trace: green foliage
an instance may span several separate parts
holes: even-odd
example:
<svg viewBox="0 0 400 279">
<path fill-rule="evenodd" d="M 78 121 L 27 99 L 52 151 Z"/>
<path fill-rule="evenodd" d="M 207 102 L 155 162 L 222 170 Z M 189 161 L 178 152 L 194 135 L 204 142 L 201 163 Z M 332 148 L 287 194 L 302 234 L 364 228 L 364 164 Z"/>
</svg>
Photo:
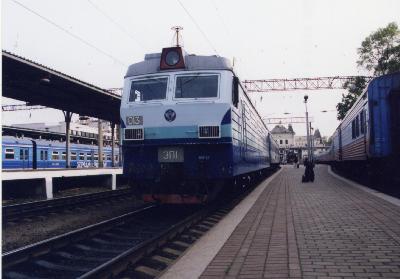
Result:
<svg viewBox="0 0 400 279">
<path fill-rule="evenodd" d="M 358 65 L 363 67 L 369 71 L 372 71 L 375 76 L 391 73 L 396 71 L 400 71 L 400 31 L 396 23 L 393 22 L 388 24 L 385 28 L 380 28 L 376 31 L 370 34 L 362 43 L 360 48 L 358 48 L 359 59 L 357 62 Z"/>
<path fill-rule="evenodd" d="M 337 107 L 337 119 L 339 120 L 343 120 L 347 112 L 353 105 L 358 98 L 363 92 L 367 84 L 367 80 L 363 77 L 359 76 L 361 77 L 356 77 L 354 80 L 346 82 L 344 86 L 348 91 L 347 95 L 343 94 L 342 93 L 342 98 L 341 102 L 337 104 L 336 109 Z"/>
<path fill-rule="evenodd" d="M 361 47 L 358 49 L 359 59 L 357 62 L 358 66 L 362 67 L 371 72 L 376 76 L 392 73 L 400 70 L 400 31 L 396 23 L 393 22 L 388 24 L 385 28 L 380 28 L 376 31 L 372 33 L 361 43 Z M 342 120 L 345 116 L 347 112 L 353 105 L 359 96 L 361 95 L 367 84 L 366 79 L 359 77 L 346 83 L 344 87 L 348 89 L 348 94 L 342 94 L 342 98 L 341 102 L 337 104 L 337 119 Z"/>
</svg>

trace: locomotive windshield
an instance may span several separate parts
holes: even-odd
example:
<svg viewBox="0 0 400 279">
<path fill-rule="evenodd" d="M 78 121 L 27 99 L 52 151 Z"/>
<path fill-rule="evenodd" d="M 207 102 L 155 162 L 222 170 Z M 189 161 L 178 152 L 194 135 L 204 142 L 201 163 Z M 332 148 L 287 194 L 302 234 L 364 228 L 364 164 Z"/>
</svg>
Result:
<svg viewBox="0 0 400 279">
<path fill-rule="evenodd" d="M 175 98 L 209 98 L 218 96 L 218 75 L 198 75 L 188 76 L 178 76 L 176 80 Z"/>
<path fill-rule="evenodd" d="M 166 98 L 166 95 L 168 79 L 167 77 L 163 78 L 154 78 L 142 80 L 134 81 L 132 82 L 130 91 L 129 102 L 135 102 L 155 100 L 162 100 Z"/>
</svg>

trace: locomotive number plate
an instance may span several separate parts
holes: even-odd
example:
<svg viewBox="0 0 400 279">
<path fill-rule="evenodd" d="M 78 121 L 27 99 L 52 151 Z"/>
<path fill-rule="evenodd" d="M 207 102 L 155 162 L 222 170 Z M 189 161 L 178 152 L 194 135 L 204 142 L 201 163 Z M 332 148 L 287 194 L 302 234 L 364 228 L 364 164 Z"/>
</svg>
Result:
<svg viewBox="0 0 400 279">
<path fill-rule="evenodd" d="M 158 162 L 162 163 L 175 162 L 184 162 L 184 152 L 183 148 L 179 147 L 160 147 L 158 150 Z"/>
</svg>

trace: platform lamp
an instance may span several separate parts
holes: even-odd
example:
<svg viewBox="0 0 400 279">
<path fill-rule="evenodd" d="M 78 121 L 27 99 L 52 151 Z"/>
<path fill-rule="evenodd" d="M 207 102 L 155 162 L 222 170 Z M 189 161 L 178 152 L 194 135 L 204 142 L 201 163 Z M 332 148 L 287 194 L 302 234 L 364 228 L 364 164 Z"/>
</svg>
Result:
<svg viewBox="0 0 400 279">
<path fill-rule="evenodd" d="M 306 114 L 306 123 L 307 139 L 307 152 L 308 160 L 310 160 L 311 159 L 310 154 L 310 141 L 309 128 L 308 113 L 307 106 L 308 94 L 304 95 L 304 99 Z"/>
</svg>

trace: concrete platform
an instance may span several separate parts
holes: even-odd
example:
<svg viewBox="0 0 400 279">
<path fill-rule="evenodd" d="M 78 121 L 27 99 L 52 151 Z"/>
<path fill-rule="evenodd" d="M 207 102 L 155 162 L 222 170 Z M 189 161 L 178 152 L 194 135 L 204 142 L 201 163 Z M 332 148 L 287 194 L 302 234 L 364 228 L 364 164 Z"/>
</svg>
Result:
<svg viewBox="0 0 400 279">
<path fill-rule="evenodd" d="M 38 179 L 42 180 L 45 184 L 46 196 L 49 199 L 53 198 L 53 178 L 62 177 L 75 177 L 88 176 L 105 175 L 109 175 L 111 179 L 110 184 L 112 190 L 116 190 L 116 175 L 122 174 L 122 168 L 83 168 L 81 169 L 56 169 L 34 170 L 14 170 L 2 171 L 2 181 L 17 180 L 23 180 Z"/>
<path fill-rule="evenodd" d="M 300 183 L 304 168 L 296 169 L 286 166 L 274 177 L 264 182 L 223 220 L 205 235 L 174 265 L 161 278 L 311 278 L 400 278 L 400 204 L 398 199 L 390 198 L 337 177 L 330 173 L 327 166 L 316 166 L 316 179 L 314 183 Z"/>
</svg>

